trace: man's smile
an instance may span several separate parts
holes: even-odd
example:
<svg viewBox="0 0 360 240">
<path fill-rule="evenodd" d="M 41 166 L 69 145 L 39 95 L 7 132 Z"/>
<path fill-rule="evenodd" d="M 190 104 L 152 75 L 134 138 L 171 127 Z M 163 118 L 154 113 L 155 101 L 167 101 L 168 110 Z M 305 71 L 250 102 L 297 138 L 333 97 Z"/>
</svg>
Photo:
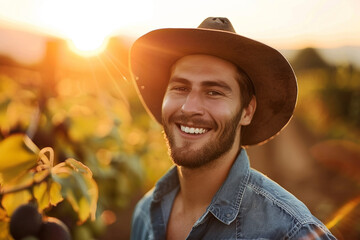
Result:
<svg viewBox="0 0 360 240">
<path fill-rule="evenodd" d="M 204 128 L 198 127 L 191 127 L 183 125 L 180 125 L 180 130 L 185 133 L 190 134 L 203 134 L 209 131 L 209 130 Z"/>
</svg>

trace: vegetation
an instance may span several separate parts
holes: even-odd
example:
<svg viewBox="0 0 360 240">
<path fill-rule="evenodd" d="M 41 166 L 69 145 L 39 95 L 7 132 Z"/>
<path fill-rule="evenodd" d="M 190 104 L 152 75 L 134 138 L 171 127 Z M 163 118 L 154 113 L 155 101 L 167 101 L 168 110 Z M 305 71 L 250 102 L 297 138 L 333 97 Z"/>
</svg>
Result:
<svg viewBox="0 0 360 240">
<path fill-rule="evenodd" d="M 118 214 L 129 206 L 132 200 L 152 187 L 156 181 L 170 166 L 160 126 L 151 119 L 143 108 L 131 83 L 127 65 L 128 47 L 118 40 L 112 40 L 108 50 L 100 56 L 89 59 L 83 59 L 64 50 L 61 44 L 52 41 L 48 46 L 48 52 L 43 62 L 28 68 L 8 62 L 0 64 L 0 239 L 17 239 L 25 236 L 17 233 L 27 234 L 27 239 L 35 239 L 54 231 L 72 235 L 72 239 L 101 239 L 107 227 L 115 222 L 130 221 L 117 218 Z M 293 61 L 299 84 L 299 99 L 295 115 L 319 141 L 333 139 L 345 139 L 359 147 L 360 141 L 360 71 L 351 66 L 331 66 L 322 59 L 315 49 L 305 49 Z M 345 162 L 333 162 L 329 164 L 329 156 L 315 155 L 326 165 L 333 166 L 334 172 L 341 168 L 336 167 Z M 359 231 L 352 226 L 352 231 L 358 235 Z M 353 164 L 360 164 L 355 161 L 347 161 Z M 353 190 L 359 187 L 355 184 Z"/>
<path fill-rule="evenodd" d="M 360 215 L 360 118 L 360 71 L 352 65 L 348 65 L 334 66 L 327 63 L 315 49 L 309 48 L 299 52 L 297 56 L 292 62 L 298 78 L 299 90 L 299 95 L 297 108 L 295 114 L 296 119 L 300 120 L 306 127 L 307 131 L 316 139 L 314 144 L 311 148 L 311 153 L 314 159 L 326 168 L 330 170 L 331 178 L 336 179 L 348 179 L 350 184 L 345 189 L 341 189 L 342 194 L 346 194 L 352 197 L 337 210 L 327 225 L 338 239 L 358 239 L 360 236 L 360 227 L 359 223 Z M 336 189 L 342 183 L 334 181 L 332 188 Z M 325 190 L 329 188 L 324 186 Z"/>
<path fill-rule="evenodd" d="M 32 203 L 42 215 L 44 219 L 55 216 L 68 227 L 73 239 L 84 239 L 99 238 L 106 231 L 106 226 L 122 219 L 116 219 L 117 214 L 128 206 L 135 194 L 142 193 L 151 186 L 170 164 L 167 160 L 166 148 L 163 142 L 160 126 L 150 119 L 138 99 L 127 74 L 121 67 L 121 63 L 117 62 L 120 67 L 115 67 L 115 62 L 120 60 L 114 55 L 104 55 L 91 59 L 82 59 L 65 52 L 67 62 L 54 62 L 58 57 L 48 56 L 44 64 L 46 69 L 61 69 L 61 74 L 56 71 L 28 70 L 14 66 L 2 68 L 0 72 L 0 183 L 0 239 L 11 239 L 8 229 L 11 217 L 16 209 L 23 204 Z M 119 47 L 114 41 L 111 46 Z M 82 70 L 80 66 L 89 66 Z M 49 47 L 54 50 L 54 43 Z M 142 165 L 148 166 L 145 170 Z M 59 51 L 60 46 L 55 47 Z"/>
<path fill-rule="evenodd" d="M 316 50 L 311 48 L 307 48 L 302 51 L 293 59 L 292 64 L 298 78 L 299 90 L 299 97 L 298 105 L 296 109 L 296 116 L 302 120 L 314 134 L 319 136 L 324 139 L 345 139 L 360 143 L 360 71 L 351 65 L 339 66 L 333 66 L 325 62 Z"/>
</svg>

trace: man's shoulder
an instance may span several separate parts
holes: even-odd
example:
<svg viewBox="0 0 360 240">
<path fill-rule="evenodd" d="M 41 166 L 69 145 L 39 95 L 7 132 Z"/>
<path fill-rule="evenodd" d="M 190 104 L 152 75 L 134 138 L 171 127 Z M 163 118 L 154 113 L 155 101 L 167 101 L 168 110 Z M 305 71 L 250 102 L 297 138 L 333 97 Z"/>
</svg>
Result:
<svg viewBox="0 0 360 240">
<path fill-rule="evenodd" d="M 286 190 L 277 183 L 258 171 L 251 169 L 251 172 L 248 184 L 247 185 L 248 190 L 252 193 L 252 197 L 259 197 L 265 200 L 264 204 L 268 203 L 273 205 L 280 210 L 285 211 L 297 220 L 301 221 L 307 218 L 312 218 L 312 215 L 306 205 L 297 198 L 292 194 Z"/>
<path fill-rule="evenodd" d="M 331 235 L 327 228 L 313 215 L 303 202 L 302 202 L 293 195 L 278 184 L 261 173 L 255 170 L 251 169 L 250 177 L 246 188 L 246 192 L 244 196 L 243 214 L 247 216 L 244 224 L 254 224 L 254 221 L 263 226 L 258 226 L 258 229 L 276 229 L 279 233 L 282 232 L 290 238 L 300 234 L 304 236 L 307 232 L 313 236 L 319 232 L 320 232 L 325 236 Z M 262 223 L 258 223 L 257 219 L 262 219 Z"/>
</svg>

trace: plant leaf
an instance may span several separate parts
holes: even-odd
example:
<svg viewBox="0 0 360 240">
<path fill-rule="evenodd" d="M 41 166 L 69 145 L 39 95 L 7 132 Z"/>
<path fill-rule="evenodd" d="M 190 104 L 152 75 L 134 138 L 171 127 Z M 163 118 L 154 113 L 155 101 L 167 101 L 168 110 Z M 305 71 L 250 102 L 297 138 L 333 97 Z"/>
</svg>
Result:
<svg viewBox="0 0 360 240">
<path fill-rule="evenodd" d="M 83 223 L 90 215 L 92 220 L 94 220 L 97 206 L 98 194 L 98 188 L 96 183 L 92 177 L 92 173 L 90 169 L 80 162 L 73 159 L 68 159 L 62 163 L 55 166 L 52 170 L 52 176 L 54 180 L 61 185 L 61 193 L 69 202 L 72 206 L 75 212 L 77 212 L 79 217 L 79 222 Z"/>
<path fill-rule="evenodd" d="M 4 195 L 1 202 L 8 215 L 10 217 L 15 210 L 15 209 L 21 205 L 24 204 L 28 203 L 31 199 L 32 197 L 31 193 L 27 190 L 22 190 L 24 191 L 21 191 Z"/>
<path fill-rule="evenodd" d="M 79 216 L 80 222 L 85 222 L 88 217 L 89 217 L 90 213 L 90 205 L 88 199 L 84 197 L 81 197 L 79 201 L 79 210 L 78 214 Z"/>
<path fill-rule="evenodd" d="M 5 220 L 6 218 L 7 220 L 7 215 L 6 211 L 2 208 L 0 208 L 0 222 Z"/>
<path fill-rule="evenodd" d="M 37 165 L 37 161 L 38 155 L 27 147 L 28 145 L 29 139 L 24 137 L 26 136 L 22 134 L 15 134 L 8 137 L 4 140 L 0 142 L 0 157 L 1 155 L 0 162 L 0 182 L 4 183 L 8 182 L 27 171 L 29 169 Z M 26 145 L 24 141 L 27 141 Z"/>
<path fill-rule="evenodd" d="M 5 221 L 0 221 L 0 239 L 5 240 L 12 240 L 14 239 L 10 236 L 9 229 L 9 222 Z"/>
<path fill-rule="evenodd" d="M 39 184 L 34 186 L 33 189 L 33 193 L 35 198 L 37 199 L 38 205 L 39 210 L 42 211 L 50 205 L 50 198 L 48 190 L 48 183 L 46 182 L 42 182 Z"/>
<path fill-rule="evenodd" d="M 60 184 L 56 182 L 52 182 L 50 188 L 50 204 L 54 206 L 56 206 L 59 202 L 63 201 L 63 196 L 61 194 L 61 186 Z"/>
<path fill-rule="evenodd" d="M 85 175 L 87 175 L 87 177 L 92 177 L 92 173 L 90 169 L 87 166 L 80 162 L 74 159 L 70 158 L 65 161 L 67 165 L 72 167 L 74 171 L 81 173 Z"/>
<path fill-rule="evenodd" d="M 24 172 L 10 181 L 3 184 L 0 192 L 3 194 L 5 194 L 9 192 L 17 191 L 17 189 L 22 189 L 27 188 L 27 187 L 32 185 L 34 181 L 33 180 L 34 172 L 32 171 L 27 171 L 29 172 Z"/>
</svg>

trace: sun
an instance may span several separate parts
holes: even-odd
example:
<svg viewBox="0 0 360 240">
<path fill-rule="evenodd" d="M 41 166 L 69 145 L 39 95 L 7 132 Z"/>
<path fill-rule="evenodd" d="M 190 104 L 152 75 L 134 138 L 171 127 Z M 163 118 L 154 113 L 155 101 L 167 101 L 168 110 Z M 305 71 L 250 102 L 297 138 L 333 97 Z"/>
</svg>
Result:
<svg viewBox="0 0 360 240">
<path fill-rule="evenodd" d="M 41 5 L 37 8 L 39 13 L 39 25 L 59 34 L 68 40 L 68 44 L 71 50 L 81 55 L 86 56 L 95 55 L 101 53 L 105 48 L 110 37 L 116 35 L 120 29 L 131 26 L 140 22 L 144 24 L 153 17 L 153 0 L 94 0 L 90 1 L 86 0 L 64 0 L 60 1 L 56 0 L 41 1 Z"/>
<path fill-rule="evenodd" d="M 108 42 L 109 38 L 107 37 L 98 37 L 92 38 L 92 36 L 88 36 L 85 35 L 78 37 L 71 38 L 73 39 L 68 39 L 68 45 L 71 50 L 76 53 L 82 56 L 89 57 L 97 55 L 101 53 L 106 49 Z"/>
</svg>

